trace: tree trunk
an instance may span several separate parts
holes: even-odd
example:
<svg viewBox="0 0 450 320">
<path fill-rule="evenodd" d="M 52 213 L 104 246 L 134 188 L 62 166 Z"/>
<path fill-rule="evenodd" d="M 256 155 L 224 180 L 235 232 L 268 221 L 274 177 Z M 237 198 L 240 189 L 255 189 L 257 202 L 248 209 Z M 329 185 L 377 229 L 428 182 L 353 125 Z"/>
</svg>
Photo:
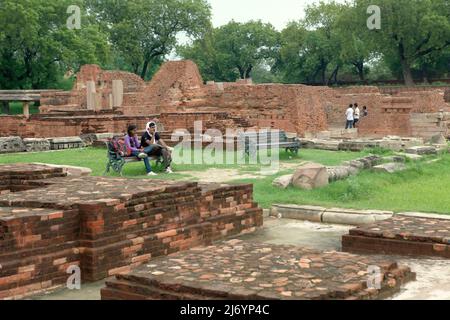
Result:
<svg viewBox="0 0 450 320">
<path fill-rule="evenodd" d="M 334 70 L 330 77 L 328 81 L 328 83 L 332 83 L 337 84 L 337 77 L 339 70 L 340 66 L 337 66 Z"/>
<path fill-rule="evenodd" d="M 251 64 L 247 69 L 245 73 L 245 79 L 247 79 L 251 78 L 251 74 L 253 67 Z"/>
<path fill-rule="evenodd" d="M 423 83 L 427 85 L 430 84 L 429 79 L 428 73 L 428 69 L 426 65 L 424 65 L 422 69 L 422 71 Z"/>
<path fill-rule="evenodd" d="M 362 62 L 358 62 L 356 65 L 356 67 L 358 71 L 358 75 L 361 81 L 361 82 L 365 83 L 366 79 L 365 78 L 364 67 L 364 63 Z"/>
<path fill-rule="evenodd" d="M 238 70 L 239 70 L 240 78 L 241 79 L 245 79 L 245 71 L 241 66 L 237 66 Z"/>
<path fill-rule="evenodd" d="M 144 81 L 145 79 L 145 78 L 147 71 L 149 63 L 148 59 L 147 61 L 146 59 L 144 62 L 143 68 L 141 73 L 141 77 Z"/>
<path fill-rule="evenodd" d="M 406 57 L 405 54 L 404 47 L 402 42 L 400 42 L 399 47 L 399 56 L 402 68 L 403 76 L 405 84 L 405 85 L 409 86 L 413 86 L 415 85 L 412 74 L 410 63 Z"/>
<path fill-rule="evenodd" d="M 2 106 L 1 113 L 4 114 L 8 114 L 10 113 L 9 102 L 7 101 L 2 101 Z"/>
</svg>

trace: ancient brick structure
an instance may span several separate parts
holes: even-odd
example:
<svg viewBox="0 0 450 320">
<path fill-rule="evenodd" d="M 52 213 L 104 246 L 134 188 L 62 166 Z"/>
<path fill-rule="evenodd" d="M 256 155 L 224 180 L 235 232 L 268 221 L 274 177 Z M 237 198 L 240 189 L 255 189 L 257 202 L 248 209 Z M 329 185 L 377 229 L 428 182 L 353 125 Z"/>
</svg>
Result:
<svg viewBox="0 0 450 320">
<path fill-rule="evenodd" d="M 80 266 L 82 279 L 89 281 L 99 280 L 112 275 L 125 272 L 155 257 L 172 253 L 200 245 L 208 245 L 214 240 L 242 233 L 251 232 L 262 225 L 262 210 L 252 200 L 252 185 L 221 186 L 169 181 L 161 182 L 156 185 L 142 181 L 138 183 L 131 179 L 112 179 L 93 177 L 66 177 L 63 169 L 38 165 L 0 165 L 0 266 L 0 298 L 20 297 L 66 283 L 68 278 L 67 269 L 71 266 Z"/>
<path fill-rule="evenodd" d="M 409 268 L 379 257 L 360 256 L 338 252 L 320 252 L 298 247 L 245 242 L 237 240 L 232 240 L 214 246 L 199 248 L 176 254 L 168 258 L 155 259 L 150 265 L 142 266 L 127 275 L 119 275 L 113 280 L 108 280 L 105 287 L 101 292 L 103 300 L 120 300 L 124 299 L 137 300 L 153 299 L 202 300 L 206 299 L 231 300 L 275 300 L 378 299 L 391 295 L 404 283 L 416 277 Z M 379 266 L 381 271 L 380 289 L 367 287 L 368 267 Z"/>
<path fill-rule="evenodd" d="M 405 216 L 395 216 L 395 217 L 369 225 L 350 230 L 349 234 L 343 236 L 342 241 L 343 250 L 349 252 L 387 254 L 397 254 L 417 256 L 432 256 L 450 258 L 450 221 L 443 219 L 436 219 Z"/>
<path fill-rule="evenodd" d="M 42 92 L 40 114 L 27 117 L 1 116 L 0 136 L 45 137 L 75 136 L 88 133 L 123 132 L 128 123 L 137 123 L 142 130 L 148 120 L 160 117 L 169 131 L 181 127 L 188 129 L 193 126 L 192 119 L 203 120 L 206 128 L 216 128 L 222 131 L 226 128 L 250 127 L 261 128 L 277 128 L 303 136 L 307 133 L 315 133 L 335 128 L 342 128 L 345 122 L 344 113 L 348 104 L 358 102 L 361 107 L 367 105 L 370 114 L 360 122 L 359 133 L 364 136 L 378 137 L 388 135 L 431 137 L 436 134 L 447 134 L 450 122 L 445 119 L 437 120 L 440 112 L 450 112 L 448 101 L 449 89 L 444 87 L 392 88 L 362 87 L 337 88 L 274 84 L 255 85 L 249 80 L 227 83 L 203 82 L 197 67 L 192 61 L 173 61 L 163 64 L 150 82 L 146 83 L 137 76 L 126 72 L 101 70 L 97 65 L 84 65 L 78 74 L 75 86 L 71 92 Z M 421 122 L 423 113 L 436 120 Z"/>
</svg>

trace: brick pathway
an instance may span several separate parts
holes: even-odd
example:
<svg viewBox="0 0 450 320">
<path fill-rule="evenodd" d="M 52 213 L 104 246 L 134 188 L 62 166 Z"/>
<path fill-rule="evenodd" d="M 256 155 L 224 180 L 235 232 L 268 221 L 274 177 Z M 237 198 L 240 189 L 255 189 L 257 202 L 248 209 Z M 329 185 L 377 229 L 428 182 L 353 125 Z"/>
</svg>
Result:
<svg viewBox="0 0 450 320">
<path fill-rule="evenodd" d="M 395 217 L 369 225 L 350 230 L 349 235 L 343 236 L 342 243 L 344 251 L 355 252 L 372 252 L 382 254 L 401 254 L 419 256 L 436 256 L 450 258 L 450 220 L 442 219 L 401 216 L 395 216 Z"/>
<path fill-rule="evenodd" d="M 155 260 L 148 264 L 142 266 L 127 275 L 117 275 L 115 280 L 107 281 L 107 286 L 102 291 L 102 299 L 371 299 L 380 298 L 396 291 L 403 282 L 413 279 L 415 275 L 407 267 L 399 266 L 395 262 L 377 257 L 362 256 L 337 252 L 320 252 L 294 246 L 264 244 L 233 240 L 213 246 L 193 249 Z M 367 288 L 368 266 L 380 266 L 383 278 L 380 290 Z"/>
</svg>

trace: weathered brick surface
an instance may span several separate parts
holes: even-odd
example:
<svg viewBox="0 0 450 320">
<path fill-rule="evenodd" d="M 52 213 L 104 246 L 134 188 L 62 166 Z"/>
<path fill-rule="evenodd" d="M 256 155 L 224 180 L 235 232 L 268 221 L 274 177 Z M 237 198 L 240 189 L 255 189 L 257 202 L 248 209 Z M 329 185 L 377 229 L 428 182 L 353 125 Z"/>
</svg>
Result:
<svg viewBox="0 0 450 320">
<path fill-rule="evenodd" d="M 62 168 L 51 168 L 39 165 L 0 165 L 0 190 L 9 192 L 0 192 L 0 266 L 0 297 L 14 297 L 12 289 L 25 288 L 18 296 L 37 291 L 36 287 L 30 289 L 29 285 L 37 285 L 49 280 L 54 285 L 63 284 L 69 276 L 65 273 L 69 265 L 80 265 L 83 279 L 87 281 L 95 281 L 130 269 L 148 261 L 153 258 L 198 246 L 210 244 L 214 240 L 234 235 L 253 231 L 262 224 L 262 210 L 253 202 L 251 185 L 234 186 L 222 185 L 199 185 L 195 183 L 164 181 L 156 185 L 147 180 L 121 179 L 90 177 L 74 178 L 66 177 Z"/>
<path fill-rule="evenodd" d="M 371 252 L 391 254 L 399 254 L 419 256 L 437 256 L 446 258 L 450 258 L 450 221 L 442 219 L 410 217 L 401 217 L 397 216 L 387 220 L 378 222 L 372 225 L 365 226 L 350 230 L 349 235 L 344 235 L 342 239 L 343 250 L 353 252 Z"/>
<path fill-rule="evenodd" d="M 175 254 L 169 257 L 157 259 L 146 265 L 140 267 L 128 274 L 117 275 L 115 279 L 106 282 L 106 287 L 101 290 L 102 299 L 109 300 L 132 299 L 187 299 L 191 300 L 224 299 L 240 300 L 245 299 L 299 300 L 324 299 L 374 299 L 384 297 L 399 289 L 400 285 L 407 281 L 414 279 L 415 275 L 406 266 L 398 266 L 396 262 L 378 257 L 360 256 L 338 252 L 321 252 L 293 246 L 273 245 L 232 240 L 212 246 L 197 248 Z M 367 289 L 368 266 L 378 266 L 381 270 L 381 289 Z"/>
</svg>

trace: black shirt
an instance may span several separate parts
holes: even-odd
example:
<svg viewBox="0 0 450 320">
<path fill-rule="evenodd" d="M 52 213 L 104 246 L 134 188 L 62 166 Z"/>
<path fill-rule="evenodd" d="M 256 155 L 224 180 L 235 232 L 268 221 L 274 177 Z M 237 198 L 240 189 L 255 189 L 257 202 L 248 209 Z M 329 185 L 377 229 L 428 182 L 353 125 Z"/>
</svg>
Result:
<svg viewBox="0 0 450 320">
<path fill-rule="evenodd" d="M 144 148 L 149 146 L 149 143 L 148 145 L 147 140 L 149 140 L 151 141 L 153 137 L 149 132 L 145 132 L 142 137 L 141 140 L 141 147 L 143 147 Z M 155 142 L 159 141 L 160 139 L 159 133 L 157 131 L 155 134 Z"/>
</svg>

